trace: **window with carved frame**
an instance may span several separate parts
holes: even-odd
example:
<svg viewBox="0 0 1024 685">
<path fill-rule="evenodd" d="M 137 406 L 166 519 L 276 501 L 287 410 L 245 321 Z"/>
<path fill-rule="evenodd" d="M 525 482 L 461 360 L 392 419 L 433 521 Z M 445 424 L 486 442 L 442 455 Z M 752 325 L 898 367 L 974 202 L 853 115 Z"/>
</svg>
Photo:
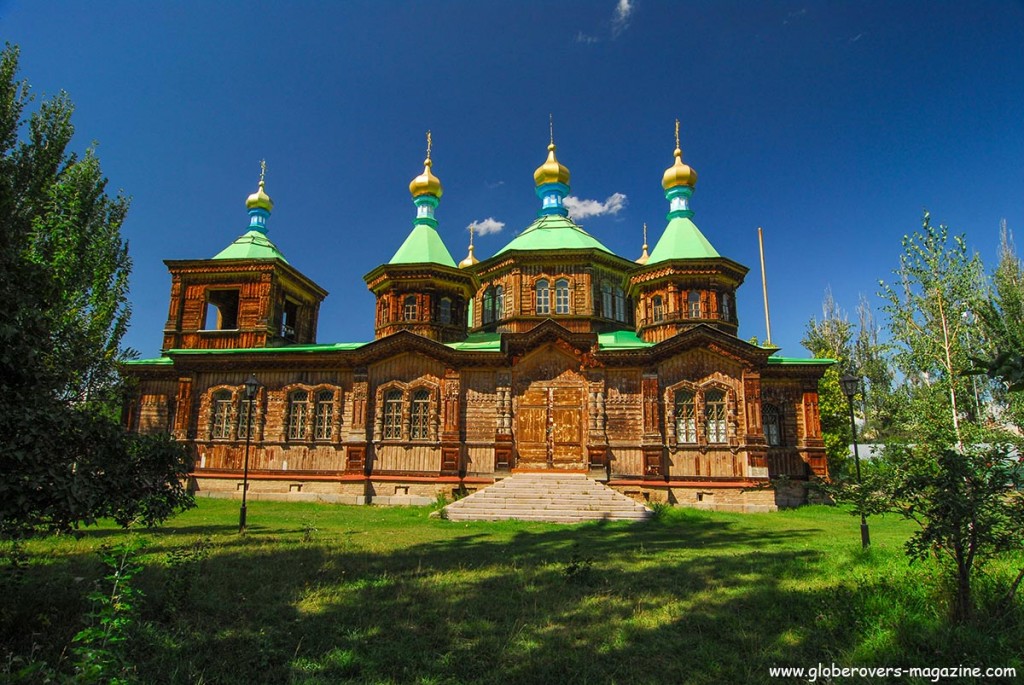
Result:
<svg viewBox="0 0 1024 685">
<path fill-rule="evenodd" d="M 689 390 L 680 390 L 675 393 L 675 412 L 676 438 L 679 443 L 697 443 L 696 405 L 694 392 Z"/>
<path fill-rule="evenodd" d="M 231 428 L 233 403 L 231 391 L 226 390 L 221 390 L 214 392 L 211 398 L 212 407 L 211 426 L 211 438 L 214 439 L 224 440 L 231 439 Z"/>
<path fill-rule="evenodd" d="M 411 403 L 410 422 L 410 429 L 409 434 L 410 440 L 428 440 L 430 432 L 429 429 L 430 407 L 430 391 L 426 389 L 421 389 L 415 391 L 412 395 Z"/>
<path fill-rule="evenodd" d="M 494 296 L 494 321 L 501 321 L 504 317 L 504 291 L 503 286 L 499 285 L 495 287 Z"/>
<path fill-rule="evenodd" d="M 653 322 L 661 322 L 664 318 L 664 306 L 662 296 L 657 295 L 652 298 Z"/>
<path fill-rule="evenodd" d="M 701 318 L 701 297 L 699 291 L 690 291 L 688 295 L 688 309 L 690 318 Z"/>
<path fill-rule="evenodd" d="M 708 443 L 727 443 L 726 404 L 726 395 L 724 391 L 717 389 L 705 391 L 704 396 L 705 432 Z"/>
<path fill-rule="evenodd" d="M 389 390 L 384 394 L 383 407 L 383 415 L 382 438 L 390 440 L 397 440 L 402 438 L 402 422 L 403 394 L 401 390 Z"/>
<path fill-rule="evenodd" d="M 626 300 L 624 290 L 620 287 L 616 287 L 614 293 L 614 320 L 621 322 L 626 322 Z"/>
<path fill-rule="evenodd" d="M 250 437 L 250 430 L 251 422 L 255 422 L 256 415 L 255 396 L 250 400 L 245 399 L 244 390 L 240 395 L 238 405 L 238 439 L 245 439 L 251 437 L 256 437 L 254 432 Z"/>
<path fill-rule="evenodd" d="M 306 436 L 309 396 L 309 391 L 305 390 L 295 390 L 288 394 L 288 413 L 287 434 L 288 440 L 297 441 L 304 440 Z"/>
<path fill-rule="evenodd" d="M 769 446 L 781 446 L 783 437 L 782 426 L 782 418 L 780 410 L 776 405 L 769 404 L 765 404 L 762 413 L 764 430 L 766 441 Z"/>
<path fill-rule="evenodd" d="M 452 323 L 452 300 L 448 297 L 442 297 L 439 304 L 439 321 L 443 324 L 448 324 Z"/>
<path fill-rule="evenodd" d="M 570 314 L 570 292 L 569 281 L 566 279 L 558 279 L 555 284 L 555 314 Z"/>
<path fill-rule="evenodd" d="M 494 290 L 493 286 L 488 286 L 485 290 L 483 296 L 483 300 L 482 323 L 486 325 L 493 322 L 494 318 Z"/>
<path fill-rule="evenodd" d="M 721 318 L 726 321 L 731 320 L 730 293 L 722 292 L 719 297 L 720 305 Z"/>
<path fill-rule="evenodd" d="M 334 392 L 330 390 L 322 390 L 317 393 L 314 416 L 314 439 L 319 440 L 330 440 L 332 436 L 334 415 Z"/>
<path fill-rule="evenodd" d="M 403 301 L 403 312 L 405 321 L 414 321 L 418 320 L 418 307 L 416 295 L 407 295 Z"/>
<path fill-rule="evenodd" d="M 546 278 L 536 281 L 535 288 L 535 313 L 539 315 L 545 315 L 550 314 L 550 297 L 549 282 Z"/>
<path fill-rule="evenodd" d="M 601 298 L 601 315 L 606 318 L 614 318 L 612 287 L 607 281 L 603 281 L 600 286 Z"/>
</svg>

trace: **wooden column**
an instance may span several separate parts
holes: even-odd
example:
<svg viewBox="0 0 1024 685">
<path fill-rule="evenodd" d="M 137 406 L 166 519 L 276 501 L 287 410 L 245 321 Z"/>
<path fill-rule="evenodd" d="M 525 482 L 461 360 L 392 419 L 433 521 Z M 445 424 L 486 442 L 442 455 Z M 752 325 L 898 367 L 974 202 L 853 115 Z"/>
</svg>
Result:
<svg viewBox="0 0 1024 685">
<path fill-rule="evenodd" d="M 354 374 L 351 394 L 352 414 L 351 423 L 348 429 L 346 439 L 346 471 L 356 473 L 362 472 L 369 475 L 369 463 L 366 457 L 367 433 L 366 422 L 369 402 L 368 391 L 368 381 L 366 368 L 356 370 Z"/>
</svg>

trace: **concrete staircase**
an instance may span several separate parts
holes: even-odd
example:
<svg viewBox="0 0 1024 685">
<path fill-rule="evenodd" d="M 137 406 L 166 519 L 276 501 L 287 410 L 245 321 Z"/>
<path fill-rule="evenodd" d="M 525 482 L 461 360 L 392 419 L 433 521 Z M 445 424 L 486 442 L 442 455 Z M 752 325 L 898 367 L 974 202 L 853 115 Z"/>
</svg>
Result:
<svg viewBox="0 0 1024 685">
<path fill-rule="evenodd" d="M 599 520 L 644 520 L 653 514 L 647 507 L 589 478 L 584 474 L 549 472 L 537 473 L 517 473 L 445 507 L 444 512 L 449 520 L 455 521 L 515 519 L 519 520 L 570 523 Z"/>
</svg>

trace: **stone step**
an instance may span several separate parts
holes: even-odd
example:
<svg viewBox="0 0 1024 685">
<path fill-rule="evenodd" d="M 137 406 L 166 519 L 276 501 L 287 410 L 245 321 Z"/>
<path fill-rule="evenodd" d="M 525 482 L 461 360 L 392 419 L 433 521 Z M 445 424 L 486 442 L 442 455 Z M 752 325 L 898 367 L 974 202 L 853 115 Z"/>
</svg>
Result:
<svg viewBox="0 0 1024 685">
<path fill-rule="evenodd" d="M 600 520 L 641 520 L 650 517 L 652 513 L 647 507 L 582 474 L 544 473 L 517 473 L 445 507 L 446 518 L 454 521 L 514 519 L 528 521 L 544 521 L 566 523 Z"/>
</svg>

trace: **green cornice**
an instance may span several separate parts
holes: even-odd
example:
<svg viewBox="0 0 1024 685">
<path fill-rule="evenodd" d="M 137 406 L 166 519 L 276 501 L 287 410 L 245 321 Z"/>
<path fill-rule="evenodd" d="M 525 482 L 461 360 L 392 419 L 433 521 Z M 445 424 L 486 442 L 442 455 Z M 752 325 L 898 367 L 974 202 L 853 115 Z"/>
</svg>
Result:
<svg viewBox="0 0 1024 685">
<path fill-rule="evenodd" d="M 677 216 L 670 220 L 645 265 L 649 266 L 656 263 L 676 259 L 718 258 L 720 255 L 689 217 Z"/>
<path fill-rule="evenodd" d="M 251 230 L 239 237 L 223 250 L 212 258 L 216 260 L 229 259 L 280 259 L 283 263 L 288 263 L 284 256 L 265 234 L 256 230 Z"/>
<path fill-rule="evenodd" d="M 457 268 L 454 260 L 437 231 L 427 223 L 418 223 L 388 263 L 393 264 L 417 264 L 430 263 Z"/>
</svg>

